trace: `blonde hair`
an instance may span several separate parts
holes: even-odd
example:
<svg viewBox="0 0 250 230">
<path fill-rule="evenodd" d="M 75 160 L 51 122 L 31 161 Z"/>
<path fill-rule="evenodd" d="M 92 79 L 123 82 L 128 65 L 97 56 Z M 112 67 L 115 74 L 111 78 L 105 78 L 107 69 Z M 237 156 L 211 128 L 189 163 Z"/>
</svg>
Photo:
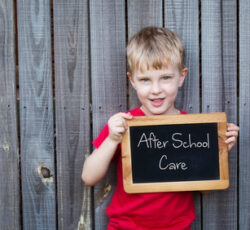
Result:
<svg viewBox="0 0 250 230">
<path fill-rule="evenodd" d="M 157 69 L 167 68 L 169 64 L 176 64 L 180 72 L 185 66 L 184 60 L 185 58 L 185 52 L 183 44 L 179 36 L 174 32 L 166 28 L 152 27 L 146 27 L 141 30 L 132 37 L 129 42 L 127 47 L 128 70 L 132 75 L 135 70 L 139 70 L 143 72 L 150 69 Z"/>
</svg>

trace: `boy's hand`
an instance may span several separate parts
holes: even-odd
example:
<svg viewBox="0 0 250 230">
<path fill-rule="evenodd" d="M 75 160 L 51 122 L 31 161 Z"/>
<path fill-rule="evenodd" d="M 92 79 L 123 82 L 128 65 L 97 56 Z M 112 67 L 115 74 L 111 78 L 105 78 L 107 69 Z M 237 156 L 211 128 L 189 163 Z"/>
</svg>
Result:
<svg viewBox="0 0 250 230">
<path fill-rule="evenodd" d="M 233 146 L 234 146 L 237 141 L 238 134 L 239 130 L 239 127 L 236 125 L 232 123 L 228 123 L 227 125 L 227 129 L 226 136 L 228 137 L 226 141 L 225 141 L 228 146 L 228 150 L 231 150 Z"/>
<path fill-rule="evenodd" d="M 122 140 L 123 135 L 128 128 L 127 121 L 126 123 L 127 118 L 129 120 L 133 118 L 133 116 L 129 113 L 117 113 L 110 118 L 108 122 L 109 132 L 109 138 L 114 141 L 117 142 L 118 145 Z"/>
</svg>

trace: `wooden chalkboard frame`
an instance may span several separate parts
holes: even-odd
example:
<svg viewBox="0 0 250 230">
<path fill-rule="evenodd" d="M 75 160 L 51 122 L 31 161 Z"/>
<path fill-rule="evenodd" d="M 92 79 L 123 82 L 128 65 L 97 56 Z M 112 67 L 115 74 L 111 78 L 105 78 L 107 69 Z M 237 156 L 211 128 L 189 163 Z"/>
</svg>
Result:
<svg viewBox="0 0 250 230">
<path fill-rule="evenodd" d="M 223 189 L 227 189 L 229 185 L 228 152 L 227 144 L 225 143 L 226 137 L 225 135 L 227 127 L 227 122 L 226 113 L 223 112 L 219 113 L 194 114 L 180 115 L 171 115 L 165 116 L 161 115 L 157 116 L 147 116 L 135 117 L 131 120 L 128 120 L 127 123 L 129 128 L 125 133 L 122 142 L 122 158 L 123 180 L 124 188 L 127 193 L 136 193 L 159 192 L 187 191 L 217 190 Z M 132 174 L 131 152 L 130 139 L 130 127 L 139 126 L 165 125 L 174 124 L 195 124 L 199 123 L 217 123 L 218 131 L 219 165 L 219 169 L 220 175 L 219 179 L 214 180 L 194 181 L 163 182 L 145 183 L 133 183 Z"/>
</svg>

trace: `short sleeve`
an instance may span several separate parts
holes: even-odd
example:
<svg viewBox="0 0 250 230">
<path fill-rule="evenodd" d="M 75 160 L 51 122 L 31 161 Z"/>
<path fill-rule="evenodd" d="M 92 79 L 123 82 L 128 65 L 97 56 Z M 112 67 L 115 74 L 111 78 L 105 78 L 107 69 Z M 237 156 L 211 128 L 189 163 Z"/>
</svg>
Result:
<svg viewBox="0 0 250 230">
<path fill-rule="evenodd" d="M 101 131 L 99 135 L 92 143 L 96 148 L 100 148 L 99 147 L 108 136 L 109 134 L 109 130 L 108 125 L 107 123 Z M 121 144 L 119 144 L 112 160 L 112 161 L 116 158 L 117 154 L 121 151 Z"/>
<path fill-rule="evenodd" d="M 108 136 L 109 134 L 109 130 L 108 125 L 107 123 L 101 131 L 98 137 L 92 142 L 95 147 L 98 148 L 99 148 L 99 147 L 102 143 Z"/>
</svg>

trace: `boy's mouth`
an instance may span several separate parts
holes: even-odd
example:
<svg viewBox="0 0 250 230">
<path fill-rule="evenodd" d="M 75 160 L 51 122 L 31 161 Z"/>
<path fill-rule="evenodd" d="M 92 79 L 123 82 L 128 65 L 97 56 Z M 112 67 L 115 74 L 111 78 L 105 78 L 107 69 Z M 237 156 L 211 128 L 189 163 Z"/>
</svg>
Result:
<svg viewBox="0 0 250 230">
<path fill-rule="evenodd" d="M 164 100 L 164 98 L 159 98 L 155 99 L 150 99 L 151 103 L 154 107 L 159 107 L 163 104 Z"/>
</svg>

